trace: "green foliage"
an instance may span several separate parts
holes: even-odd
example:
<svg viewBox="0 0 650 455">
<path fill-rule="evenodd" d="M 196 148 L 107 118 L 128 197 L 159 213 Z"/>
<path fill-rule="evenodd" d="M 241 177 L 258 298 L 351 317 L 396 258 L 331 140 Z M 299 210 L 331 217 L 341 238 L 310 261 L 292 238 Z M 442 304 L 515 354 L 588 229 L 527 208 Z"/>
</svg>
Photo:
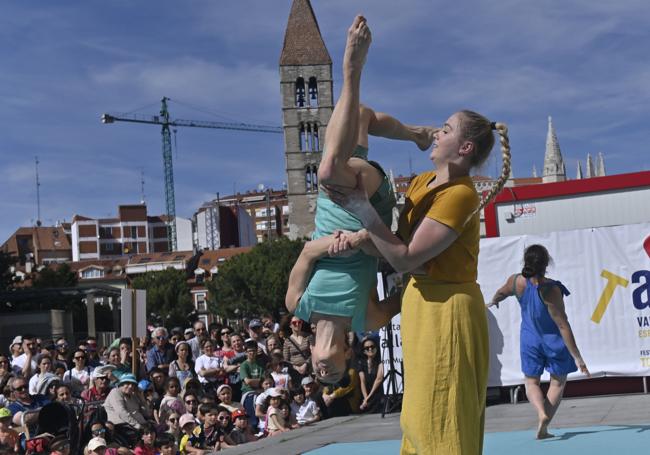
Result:
<svg viewBox="0 0 650 455">
<path fill-rule="evenodd" d="M 12 287 L 13 281 L 13 275 L 10 270 L 13 265 L 18 261 L 18 258 L 14 257 L 7 253 L 0 251 L 0 292 L 8 290 Z"/>
<path fill-rule="evenodd" d="M 78 281 L 77 276 L 70 268 L 69 264 L 65 263 L 57 266 L 55 269 L 48 267 L 43 268 L 36 277 L 33 282 L 33 287 L 41 289 L 46 288 L 75 287 Z"/>
<path fill-rule="evenodd" d="M 259 315 L 265 312 L 273 314 L 277 317 L 279 312 L 284 309 L 284 299 L 290 272 L 301 251 L 304 244 L 303 240 L 290 240 L 284 236 L 279 239 L 256 245 L 250 252 L 233 257 L 220 266 L 218 272 L 207 284 L 209 295 L 208 305 L 211 312 L 227 318 L 239 318 Z"/>
<path fill-rule="evenodd" d="M 132 283 L 134 289 L 145 289 L 147 293 L 147 319 L 154 324 L 161 324 L 168 328 L 175 326 L 187 326 L 190 315 L 194 309 L 189 287 L 187 283 L 186 272 L 169 268 L 163 271 L 146 273 L 135 278 Z"/>
</svg>

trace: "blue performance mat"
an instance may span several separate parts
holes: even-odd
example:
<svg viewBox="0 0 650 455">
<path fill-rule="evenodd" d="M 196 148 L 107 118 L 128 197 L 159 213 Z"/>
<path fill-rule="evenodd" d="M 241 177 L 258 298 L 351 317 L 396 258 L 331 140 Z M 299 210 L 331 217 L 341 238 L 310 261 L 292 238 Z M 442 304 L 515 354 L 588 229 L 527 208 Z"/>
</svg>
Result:
<svg viewBox="0 0 650 455">
<path fill-rule="evenodd" d="M 646 453 L 650 439 L 650 423 L 646 425 L 620 425 L 555 429 L 549 430 L 556 437 L 539 441 L 534 439 L 535 431 L 499 432 L 485 434 L 484 455 L 518 455 L 524 453 L 528 455 L 576 455 L 577 451 L 583 451 L 591 455 L 609 455 L 613 453 L 623 454 Z M 356 455 L 393 455 L 399 453 L 400 441 L 389 440 L 352 443 L 341 443 L 333 444 L 306 453 L 310 455 L 339 455 L 352 452 Z"/>
</svg>

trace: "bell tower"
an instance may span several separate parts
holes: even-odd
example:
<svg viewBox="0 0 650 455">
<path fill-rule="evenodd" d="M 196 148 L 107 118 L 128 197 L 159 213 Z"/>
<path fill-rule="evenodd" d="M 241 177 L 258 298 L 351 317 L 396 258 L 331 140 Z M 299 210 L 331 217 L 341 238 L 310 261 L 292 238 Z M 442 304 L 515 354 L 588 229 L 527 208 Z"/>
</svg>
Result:
<svg viewBox="0 0 650 455">
<path fill-rule="evenodd" d="M 287 177 L 287 191 L 289 210 L 289 237 L 293 239 L 310 236 L 314 228 L 314 220 L 318 191 L 317 170 L 321 159 L 326 128 L 333 109 L 332 61 L 322 38 L 316 18 L 309 0 L 293 0 L 285 33 L 284 42 L 279 64 L 285 146 L 285 162 Z"/>
</svg>

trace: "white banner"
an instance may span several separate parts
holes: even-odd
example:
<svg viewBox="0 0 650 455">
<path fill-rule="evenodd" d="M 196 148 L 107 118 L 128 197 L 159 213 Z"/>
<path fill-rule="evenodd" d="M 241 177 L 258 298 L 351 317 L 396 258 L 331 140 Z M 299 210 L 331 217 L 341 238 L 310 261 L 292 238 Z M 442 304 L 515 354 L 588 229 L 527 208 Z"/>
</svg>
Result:
<svg viewBox="0 0 650 455">
<path fill-rule="evenodd" d="M 535 243 L 544 245 L 554 260 L 547 272 L 548 277 L 562 281 L 572 294 L 565 298 L 566 311 L 579 348 L 588 367 L 593 376 L 650 376 L 650 223 L 631 225 L 558 232 L 545 234 L 481 239 L 478 280 L 487 303 L 510 275 L 521 272 L 524 248 Z M 494 307 L 487 310 L 490 334 L 490 357 L 489 386 L 523 384 L 524 378 L 521 368 L 519 350 L 520 310 L 515 296 L 502 301 L 498 309 Z M 580 373 L 572 373 L 569 378 L 583 378 Z M 546 372 L 542 379 L 549 379 Z"/>
</svg>

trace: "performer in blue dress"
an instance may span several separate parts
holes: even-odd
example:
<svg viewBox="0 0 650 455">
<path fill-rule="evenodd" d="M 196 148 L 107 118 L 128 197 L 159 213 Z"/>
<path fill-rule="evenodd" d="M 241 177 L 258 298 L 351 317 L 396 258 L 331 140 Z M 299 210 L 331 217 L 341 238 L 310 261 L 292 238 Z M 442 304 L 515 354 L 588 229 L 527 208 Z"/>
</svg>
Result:
<svg viewBox="0 0 650 455">
<path fill-rule="evenodd" d="M 524 252 L 524 266 L 521 273 L 510 276 L 504 285 L 497 291 L 487 307 L 498 306 L 499 302 L 510 296 L 516 296 L 520 304 L 522 320 L 520 334 L 520 350 L 522 370 L 526 377 L 526 395 L 538 413 L 537 439 L 544 439 L 554 436 L 548 432 L 548 427 L 560 404 L 568 374 L 578 370 L 583 374 L 590 375 L 578 348 L 565 311 L 563 297 L 571 294 L 561 282 L 544 277 L 550 260 L 549 252 L 541 245 L 531 245 Z M 540 387 L 540 377 L 544 369 L 550 373 L 551 379 L 548 391 L 545 397 Z"/>
</svg>

